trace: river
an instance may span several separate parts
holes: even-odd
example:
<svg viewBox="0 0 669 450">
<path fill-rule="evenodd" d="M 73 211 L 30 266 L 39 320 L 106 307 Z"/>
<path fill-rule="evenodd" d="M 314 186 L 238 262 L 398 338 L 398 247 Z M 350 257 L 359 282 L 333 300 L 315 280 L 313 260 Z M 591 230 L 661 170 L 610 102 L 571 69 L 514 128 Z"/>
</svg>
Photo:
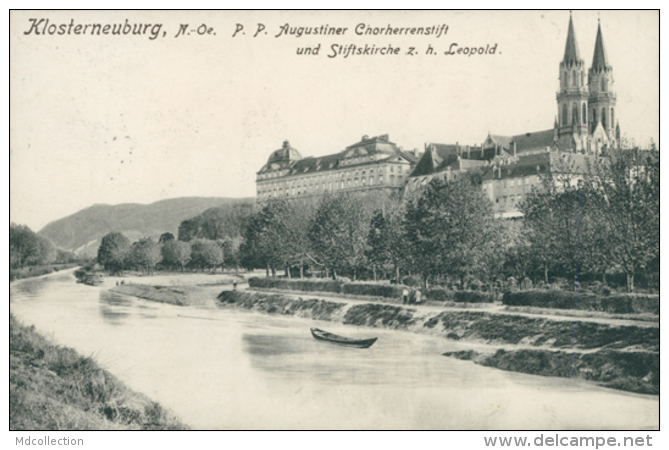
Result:
<svg viewBox="0 0 669 450">
<path fill-rule="evenodd" d="M 26 325 L 35 325 L 38 332 L 93 358 L 133 389 L 142 392 L 171 410 L 193 429 L 659 429 L 659 398 L 602 388 L 582 381 L 529 375 L 507 372 L 441 356 L 443 352 L 472 348 L 471 344 L 405 332 L 354 327 L 326 322 L 215 308 L 187 308 L 141 300 L 108 292 L 105 287 L 93 287 L 76 284 L 71 271 L 17 282 L 10 285 L 10 311 Z M 313 326 L 356 337 L 380 337 L 370 349 L 350 349 L 314 340 L 308 330 Z"/>
</svg>

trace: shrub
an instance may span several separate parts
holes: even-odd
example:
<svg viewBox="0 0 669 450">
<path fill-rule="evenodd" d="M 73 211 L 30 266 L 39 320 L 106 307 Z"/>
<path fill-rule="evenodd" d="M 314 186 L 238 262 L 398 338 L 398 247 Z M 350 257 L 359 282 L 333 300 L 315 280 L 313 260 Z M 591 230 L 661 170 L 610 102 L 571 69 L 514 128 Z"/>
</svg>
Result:
<svg viewBox="0 0 669 450">
<path fill-rule="evenodd" d="M 431 288 L 427 292 L 427 299 L 435 301 L 454 301 L 454 292 L 447 288 L 436 286 Z"/>
<path fill-rule="evenodd" d="M 659 295 L 645 294 L 629 294 L 616 294 L 601 298 L 601 304 L 602 310 L 613 313 L 649 313 L 659 315 Z"/>
<path fill-rule="evenodd" d="M 266 288 L 292 290 L 307 292 L 324 292 L 341 293 L 355 295 L 384 297 L 387 298 L 400 298 L 405 285 L 396 285 L 372 283 L 354 282 L 347 283 L 340 280 L 335 281 L 326 279 L 296 279 L 296 280 L 281 278 L 259 278 L 255 277 L 249 279 L 249 286 L 253 288 Z"/>
<path fill-rule="evenodd" d="M 504 292 L 503 301 L 504 305 L 519 306 L 530 306 L 551 308 L 564 309 L 575 309 L 575 305 L 578 305 L 578 309 L 599 309 L 591 306 L 598 305 L 597 297 L 592 294 L 581 292 L 576 299 L 573 291 L 560 290 L 554 288 L 549 290 L 529 290 L 513 292 Z"/>
<path fill-rule="evenodd" d="M 347 294 L 392 298 L 399 298 L 402 296 L 402 292 L 405 286 L 401 285 L 373 284 L 371 283 L 347 283 L 342 285 L 342 292 Z"/>
<path fill-rule="evenodd" d="M 297 279 L 297 280 L 281 278 L 260 278 L 254 277 L 249 279 L 249 287 L 282 289 L 289 290 L 294 290 L 308 292 L 327 292 L 340 293 L 343 282 L 326 279 Z"/>
<path fill-rule="evenodd" d="M 488 292 L 475 291 L 469 290 L 464 290 L 460 291 L 455 291 L 454 296 L 454 302 L 473 303 L 492 303 L 494 299 L 492 294 Z"/>
<path fill-rule="evenodd" d="M 511 306 L 529 306 L 564 309 L 594 310 L 620 314 L 627 313 L 646 313 L 659 314 L 659 295 L 643 294 L 614 294 L 607 296 L 597 295 L 586 292 L 579 292 L 576 298 L 574 292 L 557 290 L 525 290 L 527 291 L 507 292 L 503 295 L 503 304 Z"/>
</svg>

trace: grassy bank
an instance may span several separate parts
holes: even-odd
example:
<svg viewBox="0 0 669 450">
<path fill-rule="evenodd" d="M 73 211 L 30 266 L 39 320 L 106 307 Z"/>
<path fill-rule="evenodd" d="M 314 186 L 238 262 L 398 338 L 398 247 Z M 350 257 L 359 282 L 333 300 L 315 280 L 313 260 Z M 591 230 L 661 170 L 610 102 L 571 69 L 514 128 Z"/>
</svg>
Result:
<svg viewBox="0 0 669 450">
<path fill-rule="evenodd" d="M 269 313 L 332 321 L 347 324 L 409 331 L 440 336 L 448 339 L 491 344 L 491 353 L 460 352 L 447 355 L 506 370 L 549 376 L 572 376 L 572 359 L 578 360 L 578 369 L 573 375 L 597 382 L 605 386 L 629 391 L 654 394 L 659 392 L 659 327 L 648 324 L 637 326 L 595 322 L 558 320 L 548 317 L 528 317 L 524 315 L 498 314 L 493 312 L 452 310 L 437 312 L 408 307 L 374 303 L 350 304 L 316 299 L 294 298 L 276 294 L 241 291 L 222 291 L 217 298 L 223 306 Z M 511 350 L 495 350 L 501 345 Z"/>
<path fill-rule="evenodd" d="M 144 299 L 181 306 L 185 306 L 189 304 L 186 290 L 182 288 L 174 287 L 155 286 L 131 284 L 123 284 L 111 288 L 110 291 L 133 296 Z"/>
<path fill-rule="evenodd" d="M 464 360 L 471 360 L 475 363 L 504 370 L 538 375 L 577 378 L 593 381 L 602 386 L 638 393 L 659 395 L 659 352 L 604 350 L 590 353 L 527 349 L 511 350 L 500 349 L 490 355 L 474 351 L 447 352 L 443 355 Z"/>
<path fill-rule="evenodd" d="M 111 288 L 110 291 L 143 299 L 163 303 L 167 303 L 179 306 L 192 306 L 213 305 L 213 301 L 206 295 L 201 287 L 195 286 L 155 286 L 139 284 L 122 284 Z"/>
<path fill-rule="evenodd" d="M 29 266 L 19 269 L 10 269 L 10 282 L 16 280 L 40 276 L 71 268 L 78 266 L 78 263 L 70 263 L 66 264 L 52 264 L 36 266 Z"/>
<path fill-rule="evenodd" d="M 184 425 L 162 407 L 145 396 L 129 389 L 111 374 L 97 365 L 91 358 L 78 355 L 74 350 L 55 345 L 37 333 L 34 328 L 23 326 L 10 314 L 10 415 L 9 430 L 88 430 L 111 429 L 157 430 L 186 429 Z"/>
</svg>

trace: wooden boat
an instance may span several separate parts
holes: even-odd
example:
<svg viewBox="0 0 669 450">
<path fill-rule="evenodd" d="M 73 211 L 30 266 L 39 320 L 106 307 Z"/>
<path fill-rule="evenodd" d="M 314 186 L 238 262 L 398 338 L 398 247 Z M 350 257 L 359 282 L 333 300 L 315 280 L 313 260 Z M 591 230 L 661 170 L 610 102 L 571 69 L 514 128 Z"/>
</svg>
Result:
<svg viewBox="0 0 669 450">
<path fill-rule="evenodd" d="M 318 340 L 327 341 L 335 344 L 358 348 L 367 348 L 374 344 L 377 339 L 376 337 L 367 339 L 354 339 L 341 336 L 316 328 L 311 328 L 311 332 L 314 338 Z"/>
</svg>

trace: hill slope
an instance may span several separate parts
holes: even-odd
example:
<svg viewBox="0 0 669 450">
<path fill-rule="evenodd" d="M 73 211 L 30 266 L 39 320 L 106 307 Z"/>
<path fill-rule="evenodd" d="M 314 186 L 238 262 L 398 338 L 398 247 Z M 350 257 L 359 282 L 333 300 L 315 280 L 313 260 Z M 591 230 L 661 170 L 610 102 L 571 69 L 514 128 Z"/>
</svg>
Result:
<svg viewBox="0 0 669 450">
<path fill-rule="evenodd" d="M 51 239 L 58 247 L 75 252 L 80 255 L 95 255 L 101 238 L 106 234 L 113 231 L 121 232 L 132 241 L 148 236 L 157 239 L 163 232 L 171 232 L 176 236 L 181 222 L 197 215 L 210 208 L 239 203 L 253 203 L 253 199 L 237 199 L 214 197 L 187 197 L 159 201 L 148 205 L 138 204 L 127 204 L 113 205 L 97 204 L 71 215 L 48 224 L 37 233 Z"/>
</svg>

